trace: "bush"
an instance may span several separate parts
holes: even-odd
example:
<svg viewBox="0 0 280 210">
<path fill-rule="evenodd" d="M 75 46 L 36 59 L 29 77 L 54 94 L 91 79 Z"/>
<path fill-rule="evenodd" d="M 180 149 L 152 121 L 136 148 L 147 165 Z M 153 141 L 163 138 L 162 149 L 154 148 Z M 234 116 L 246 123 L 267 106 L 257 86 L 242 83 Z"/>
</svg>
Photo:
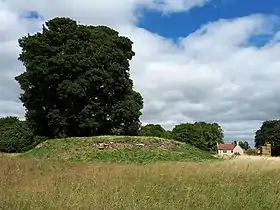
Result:
<svg viewBox="0 0 280 210">
<path fill-rule="evenodd" d="M 245 153 L 248 155 L 253 155 L 251 156 L 255 155 L 259 155 L 258 152 L 258 150 L 249 148 L 248 151 L 247 149 Z"/>
<path fill-rule="evenodd" d="M 31 130 L 28 126 L 25 121 L 20 121 L 18 118 L 14 117 L 7 117 L 5 118 L 0 118 L 0 152 L 15 153 L 24 152 L 33 148 L 38 144 L 43 141 L 47 139 L 43 137 L 34 136 L 33 132 Z"/>
</svg>

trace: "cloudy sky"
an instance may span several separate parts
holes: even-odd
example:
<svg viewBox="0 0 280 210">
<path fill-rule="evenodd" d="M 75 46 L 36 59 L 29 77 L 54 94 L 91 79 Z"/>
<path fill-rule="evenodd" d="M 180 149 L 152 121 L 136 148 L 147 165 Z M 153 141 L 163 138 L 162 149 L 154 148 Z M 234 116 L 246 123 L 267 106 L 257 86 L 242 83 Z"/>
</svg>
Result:
<svg viewBox="0 0 280 210">
<path fill-rule="evenodd" d="M 136 54 L 131 64 L 131 72 L 137 90 L 141 92 L 144 98 L 145 106 L 142 119 L 143 123 L 159 123 L 168 129 L 179 123 L 198 121 L 219 122 L 225 132 L 226 141 L 237 140 L 245 140 L 253 142 L 255 132 L 264 120 L 279 118 L 280 110 L 280 83 L 278 79 L 280 75 L 280 4 L 279 0 L 128 0 L 0 0 L 0 116 L 14 115 L 24 117 L 24 109 L 18 99 L 20 90 L 13 78 L 25 69 L 17 59 L 20 49 L 17 43 L 17 39 L 27 34 L 39 31 L 43 22 L 51 18 L 59 16 L 67 16 L 86 24 L 105 25 L 112 27 L 133 40 Z"/>
</svg>

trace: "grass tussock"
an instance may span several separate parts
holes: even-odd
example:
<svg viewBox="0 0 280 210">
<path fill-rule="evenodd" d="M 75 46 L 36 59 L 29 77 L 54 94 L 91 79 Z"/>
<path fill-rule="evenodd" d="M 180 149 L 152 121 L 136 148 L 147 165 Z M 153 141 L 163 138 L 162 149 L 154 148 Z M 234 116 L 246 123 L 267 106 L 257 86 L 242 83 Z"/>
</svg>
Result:
<svg viewBox="0 0 280 210">
<path fill-rule="evenodd" d="M 217 160 L 210 153 L 202 151 L 192 146 L 186 144 L 160 138 L 150 137 L 140 137 L 118 136 L 102 136 L 98 137 L 72 138 L 48 140 L 40 145 L 36 148 L 21 155 L 24 157 L 35 157 L 41 159 L 48 159 L 62 162 L 69 161 L 73 162 L 98 163 L 104 162 L 107 163 L 150 163 L 171 161 L 174 162 L 197 161 L 208 161 Z M 171 143 L 175 146 L 169 149 L 155 148 L 151 149 L 133 148 L 100 150 L 96 149 L 93 145 L 100 142 L 105 143 L 111 142 L 129 144 L 142 143 L 146 145 L 159 145 L 162 143 Z"/>
<path fill-rule="evenodd" d="M 0 160 L 0 192 L 1 209 L 37 209 L 92 209 L 96 210 L 101 209 L 165 209 L 212 209 L 216 210 L 235 209 L 249 210 L 268 209 L 279 209 L 280 203 L 280 175 L 279 162 L 260 160 L 256 161 L 238 160 L 209 163 L 161 163 L 145 165 L 124 165 L 103 163 L 97 164 L 75 163 L 60 163 L 35 159 L 26 159 L 2 156 Z"/>
</svg>

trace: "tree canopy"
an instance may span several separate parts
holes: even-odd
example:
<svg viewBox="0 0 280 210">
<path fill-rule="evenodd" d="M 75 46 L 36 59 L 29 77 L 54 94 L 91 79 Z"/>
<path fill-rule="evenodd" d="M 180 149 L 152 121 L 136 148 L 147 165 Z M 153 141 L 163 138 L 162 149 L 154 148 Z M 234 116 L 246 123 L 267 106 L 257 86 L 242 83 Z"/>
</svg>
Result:
<svg viewBox="0 0 280 210">
<path fill-rule="evenodd" d="M 239 143 L 240 147 L 244 149 L 245 150 L 246 150 L 250 149 L 250 146 L 248 142 L 246 141 L 239 141 Z"/>
<path fill-rule="evenodd" d="M 142 136 L 148 136 L 159 137 L 169 139 L 173 138 L 172 137 L 172 135 L 170 131 L 166 131 L 161 125 L 157 124 L 148 124 L 146 125 L 141 127 L 141 129 L 139 134 Z"/>
<path fill-rule="evenodd" d="M 224 136 L 223 131 L 219 124 L 215 123 L 197 122 L 193 123 L 188 123 L 177 125 L 176 125 L 172 131 L 172 136 L 175 140 L 183 142 L 188 143 L 200 149 L 208 151 L 214 151 L 216 148 L 216 144 L 219 143 L 223 143 L 223 138 Z"/>
<path fill-rule="evenodd" d="M 23 91 L 20 98 L 26 110 L 26 119 L 29 125 L 36 134 L 42 136 L 55 137 L 118 134 L 135 135 L 139 132 L 141 111 L 143 107 L 143 99 L 139 92 L 133 91 L 133 82 L 130 78 L 130 67 L 129 62 L 135 54 L 132 49 L 133 42 L 127 37 L 120 36 L 118 32 L 106 26 L 90 26 L 82 25 L 69 18 L 55 18 L 46 22 L 41 31 L 33 35 L 28 35 L 19 39 L 19 45 L 22 50 L 19 59 L 27 70 L 15 78 Z"/>
<path fill-rule="evenodd" d="M 10 153 L 21 152 L 27 151 L 35 146 L 39 143 L 46 139 L 45 137 L 41 137 L 35 136 L 27 125 L 25 121 L 21 121 L 16 117 L 3 117 L 5 118 L 0 118 L 0 152 L 6 152 Z"/>
<path fill-rule="evenodd" d="M 280 154 L 280 120 L 267 120 L 269 121 L 264 121 L 261 126 L 260 129 L 257 130 L 255 134 L 255 147 L 258 148 L 259 148 L 264 145 L 268 142 L 271 144 L 272 154 L 274 156 L 279 156 Z"/>
<path fill-rule="evenodd" d="M 235 145 L 239 144 L 239 145 L 242 149 L 246 150 L 250 149 L 250 146 L 248 142 L 246 141 L 234 141 L 231 143 Z"/>
</svg>

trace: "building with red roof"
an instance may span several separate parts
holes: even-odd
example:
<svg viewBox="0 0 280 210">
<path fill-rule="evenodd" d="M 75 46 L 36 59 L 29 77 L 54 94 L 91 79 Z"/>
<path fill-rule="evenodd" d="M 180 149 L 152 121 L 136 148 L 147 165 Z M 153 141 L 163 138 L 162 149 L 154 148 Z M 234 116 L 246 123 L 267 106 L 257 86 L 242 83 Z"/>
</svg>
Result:
<svg viewBox="0 0 280 210">
<path fill-rule="evenodd" d="M 222 156 L 226 155 L 227 156 L 231 156 L 235 154 L 243 155 L 244 153 L 244 151 L 240 146 L 238 141 L 237 144 L 218 144 L 217 142 L 217 147 L 218 155 Z"/>
</svg>

